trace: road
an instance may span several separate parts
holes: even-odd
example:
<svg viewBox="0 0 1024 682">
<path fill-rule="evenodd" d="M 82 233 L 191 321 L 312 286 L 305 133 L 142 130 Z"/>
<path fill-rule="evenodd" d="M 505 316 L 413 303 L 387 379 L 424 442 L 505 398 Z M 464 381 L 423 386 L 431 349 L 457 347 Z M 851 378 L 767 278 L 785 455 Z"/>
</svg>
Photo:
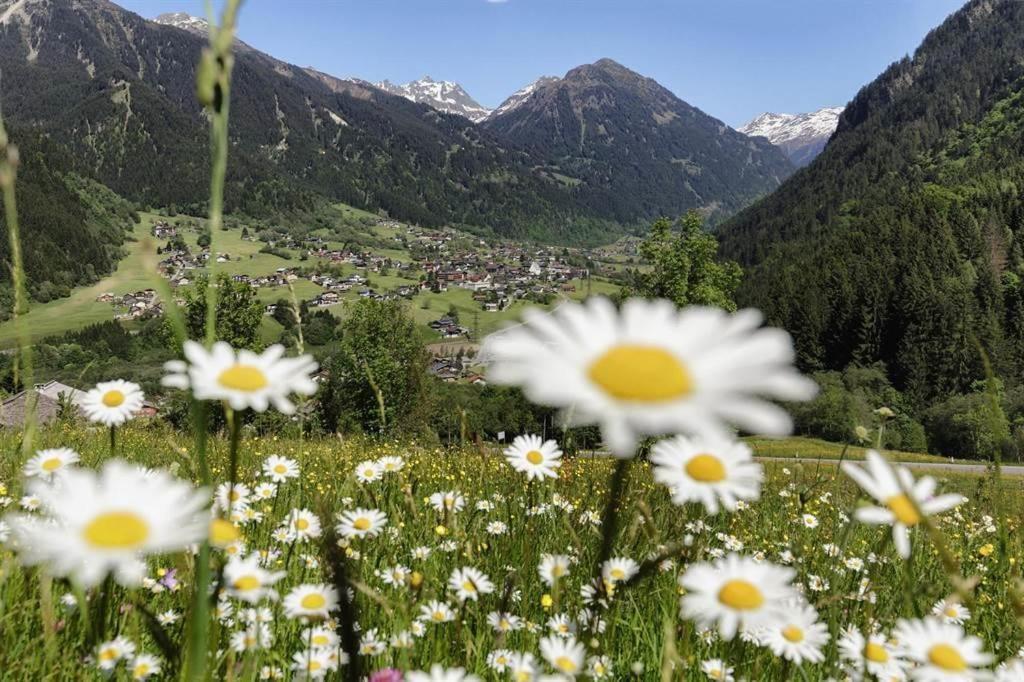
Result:
<svg viewBox="0 0 1024 682">
<path fill-rule="evenodd" d="M 985 464 L 981 464 L 934 462 L 894 462 L 892 463 L 916 469 L 944 472 L 963 473 L 984 473 L 988 470 Z M 755 460 L 764 462 L 818 464 L 816 463 L 835 464 L 839 460 L 798 457 L 754 457 Z M 1003 475 L 1014 476 L 1024 476 L 1024 465 L 1003 465 L 1002 470 Z M 845 461 L 859 462 L 859 460 L 849 459 Z"/>
</svg>

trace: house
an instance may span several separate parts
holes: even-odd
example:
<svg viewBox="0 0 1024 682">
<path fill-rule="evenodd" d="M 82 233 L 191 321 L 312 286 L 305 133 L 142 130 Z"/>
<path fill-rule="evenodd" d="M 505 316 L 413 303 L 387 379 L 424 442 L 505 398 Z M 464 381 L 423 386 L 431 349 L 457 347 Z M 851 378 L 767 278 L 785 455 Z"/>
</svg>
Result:
<svg viewBox="0 0 1024 682">
<path fill-rule="evenodd" d="M 45 425 L 53 422 L 65 409 L 74 409 L 76 414 L 86 393 L 56 381 L 51 381 L 43 384 L 37 384 L 32 391 L 22 391 L 4 400 L 0 405 L 0 427 L 19 427 L 23 425 L 30 402 L 34 398 L 35 405 L 36 423 Z"/>
</svg>

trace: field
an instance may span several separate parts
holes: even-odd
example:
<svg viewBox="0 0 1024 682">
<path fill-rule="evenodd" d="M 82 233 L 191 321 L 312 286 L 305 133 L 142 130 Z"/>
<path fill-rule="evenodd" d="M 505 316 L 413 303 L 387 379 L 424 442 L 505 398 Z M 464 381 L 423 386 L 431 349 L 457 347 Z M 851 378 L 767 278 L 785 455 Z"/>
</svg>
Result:
<svg viewBox="0 0 1024 682">
<path fill-rule="evenodd" d="M 33 303 L 25 320 L 35 340 L 76 330 L 91 324 L 114 319 L 115 311 L 111 305 L 95 300 L 103 292 L 118 295 L 153 287 L 155 273 L 147 264 L 156 262 L 155 251 L 160 242 L 151 236 L 153 222 L 167 219 L 155 213 L 141 213 L 141 222 L 132 228 L 131 238 L 125 243 L 126 255 L 119 263 L 115 272 L 93 285 L 75 289 L 70 296 L 43 304 Z M 453 287 L 436 294 L 428 291 L 420 292 L 409 305 L 415 320 L 422 325 L 424 340 L 435 341 L 440 338 L 427 324 L 447 314 L 452 307 L 458 311 L 462 325 L 484 336 L 519 318 L 523 309 L 534 304 L 517 300 L 504 310 L 496 312 L 484 311 L 468 289 Z M 311 266 L 315 262 L 299 260 L 299 252 L 292 250 L 290 260 L 259 251 L 264 243 L 243 239 L 240 227 L 218 231 L 214 238 L 214 251 L 231 256 L 229 260 L 215 265 L 218 272 L 254 276 L 268 275 L 283 267 Z M 419 284 L 419 272 L 407 277 L 397 274 L 369 273 L 367 286 L 382 294 L 401 286 Z M 258 299 L 266 305 L 292 296 L 286 287 L 263 287 L 258 290 Z M 396 229 L 383 224 L 364 227 L 365 237 L 379 241 L 392 239 L 399 233 Z M 298 300 L 311 299 L 323 290 L 303 278 L 292 283 Z M 265 318 L 261 330 L 261 338 L 268 344 L 278 341 L 282 327 L 273 319 Z M 12 321 L 0 323 L 0 348 L 16 345 L 17 331 Z M 618 287 L 605 280 L 595 278 L 590 282 L 589 291 L 596 295 L 615 293 Z M 339 215 L 350 220 L 375 217 L 343 204 L 333 206 Z M 372 252 L 408 263 L 411 255 L 405 250 L 377 247 Z M 575 279 L 571 284 L 576 288 L 564 298 L 580 300 L 588 293 L 588 284 Z M 194 252 L 199 232 L 182 229 L 181 236 Z M 343 275 L 364 274 L 362 270 L 347 264 L 340 267 Z M 342 295 L 343 302 L 358 298 L 358 289 L 352 289 Z M 327 308 L 340 316 L 343 310 L 343 303 Z M 342 243 L 327 242 L 328 248 L 342 248 Z"/>
<path fill-rule="evenodd" d="M 531 654 L 537 671 L 549 668 L 539 648 L 543 637 L 587 642 L 584 666 L 595 679 L 704 680 L 703 663 L 723 658 L 738 679 L 830 679 L 851 668 L 838 647 L 846 627 L 890 631 L 898 617 L 922 616 L 953 593 L 955 588 L 922 529 L 913 529 L 913 557 L 904 563 L 893 551 L 888 529 L 849 521 L 858 500 L 857 487 L 833 466 L 818 472 L 772 464 L 760 500 L 735 513 L 710 516 L 699 506 L 675 507 L 644 461 L 630 464 L 613 554 L 639 562 L 642 580 L 615 584 L 605 608 L 585 603 L 579 590 L 591 580 L 602 533 L 600 521 L 612 462 L 603 458 L 566 459 L 556 479 L 528 484 L 498 456 L 469 449 L 443 450 L 412 442 L 252 437 L 241 442 L 239 479 L 252 489 L 270 481 L 260 468 L 266 457 L 280 454 L 297 462 L 300 474 L 247 504 L 238 540 L 214 552 L 215 567 L 237 553 L 259 552 L 267 569 L 284 573 L 274 587 L 283 599 L 297 585 L 330 583 L 342 565 L 354 594 L 362 655 L 354 662 L 364 674 L 391 666 L 426 669 L 433 663 L 462 666 L 484 679 L 517 679 L 495 669 L 509 651 Z M 168 680 L 179 673 L 176 660 L 186 643 L 185 619 L 194 575 L 185 554 L 161 555 L 148 563 L 146 585 L 135 592 L 107 583 L 86 595 L 40 571 L 17 568 L 9 545 L 0 549 L 0 669 L 5 679 L 111 679 L 97 665 L 111 662 L 116 680 L 132 677 L 128 659 L 94 658 L 100 643 L 122 635 L 140 652 L 156 655 Z M 728 642 L 680 617 L 678 577 L 693 563 L 736 550 L 795 568 L 798 583 L 828 630 L 821 663 L 786 664 L 764 648 L 738 638 Z M 940 477 L 940 491 L 961 491 L 970 501 L 937 523 L 949 550 L 966 575 L 979 579 L 966 629 L 980 637 L 999 660 L 1015 654 L 1023 632 L 1012 611 L 1022 604 L 1013 590 L 1024 548 L 1020 527 L 1023 481 L 951 474 Z M 293 659 L 306 649 L 311 637 L 334 639 L 335 621 L 289 619 L 279 598 L 259 601 L 260 611 L 223 593 L 230 586 L 222 582 L 209 655 L 217 679 L 252 679 L 262 671 L 292 675 Z M 162 467 L 194 481 L 199 475 L 192 441 L 159 425 L 138 423 L 119 433 L 116 455 L 141 466 Z M 40 433 L 39 446 L 68 446 L 82 454 L 82 467 L 97 468 L 111 456 L 106 432 L 67 424 Z M 330 549 L 337 513 L 362 507 L 386 512 L 387 524 L 379 536 L 341 540 L 341 554 Z M 478 568 L 494 587 L 461 602 L 448 580 L 454 569 Z M 288 526 L 291 510 L 309 510 L 323 526 L 323 533 L 290 540 L 273 531 Z M 8 455 L 0 465 L 7 505 L 14 510 L 23 496 L 20 458 Z M 370 482 L 358 481 L 359 464 L 389 456 L 402 458 L 402 469 Z M 551 586 L 541 581 L 537 568 L 545 554 L 567 556 L 567 573 Z M 210 455 L 215 483 L 227 480 L 227 442 L 213 440 Z M 436 510 L 429 497 L 449 490 L 460 498 L 458 509 Z M 3 452 L 17 453 L 16 434 L 5 433 L 0 438 Z M 264 622 L 258 641 L 244 636 L 256 616 Z"/>
</svg>

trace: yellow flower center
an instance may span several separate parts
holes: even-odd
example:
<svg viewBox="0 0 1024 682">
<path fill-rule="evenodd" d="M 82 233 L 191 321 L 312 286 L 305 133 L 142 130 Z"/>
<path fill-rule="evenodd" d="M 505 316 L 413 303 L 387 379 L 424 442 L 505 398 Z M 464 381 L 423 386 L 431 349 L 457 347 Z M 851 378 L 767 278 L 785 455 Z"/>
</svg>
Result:
<svg viewBox="0 0 1024 682">
<path fill-rule="evenodd" d="M 755 610 L 762 606 L 764 602 L 763 594 L 756 586 L 748 581 L 740 579 L 733 579 L 726 582 L 718 592 L 718 600 L 723 604 L 735 610 Z"/>
<path fill-rule="evenodd" d="M 217 381 L 225 388 L 246 392 L 254 392 L 266 387 L 269 382 L 264 372 L 259 368 L 254 366 L 241 364 L 235 364 L 221 372 Z"/>
<path fill-rule="evenodd" d="M 295 525 L 296 529 L 301 531 L 308 529 L 310 524 L 308 520 L 303 518 L 300 518 L 295 521 Z"/>
<path fill-rule="evenodd" d="M 477 588 L 473 582 L 469 580 L 465 580 L 462 584 L 463 590 L 469 592 L 476 592 Z"/>
<path fill-rule="evenodd" d="M 58 457 L 52 457 L 42 462 L 41 467 L 44 471 L 49 472 L 55 471 L 61 467 L 63 463 L 62 459 Z"/>
<path fill-rule="evenodd" d="M 112 648 L 108 648 L 102 650 L 99 655 L 100 661 L 110 661 L 119 658 L 119 653 L 117 649 Z"/>
<path fill-rule="evenodd" d="M 287 471 L 287 467 L 283 464 L 277 464 L 272 470 L 277 474 L 285 474 Z"/>
<path fill-rule="evenodd" d="M 782 636 L 788 641 L 792 643 L 798 643 L 804 640 L 804 633 L 802 629 L 794 625 L 790 625 L 782 629 Z"/>
<path fill-rule="evenodd" d="M 253 575 L 246 575 L 240 577 L 234 581 L 233 588 L 238 591 L 243 592 L 251 591 L 259 588 L 261 585 L 259 578 Z"/>
<path fill-rule="evenodd" d="M 321 662 L 314 660 L 310 660 L 308 666 L 308 671 L 313 672 L 318 671 L 321 667 Z"/>
<path fill-rule="evenodd" d="M 726 479 L 726 470 L 720 459 L 710 454 L 703 453 L 695 456 L 688 461 L 685 466 L 685 471 L 690 478 L 703 483 L 716 483 Z"/>
<path fill-rule="evenodd" d="M 139 663 L 134 667 L 133 672 L 133 676 L 137 679 L 141 678 L 149 674 L 150 668 L 148 664 L 144 663 Z"/>
<path fill-rule="evenodd" d="M 891 497 L 886 500 L 886 504 L 899 522 L 908 527 L 917 525 L 921 520 L 921 518 L 912 502 L 906 494 L 900 494 Z"/>
<path fill-rule="evenodd" d="M 433 620 L 438 621 L 443 621 L 445 618 L 445 613 L 441 611 L 434 611 L 433 614 Z"/>
<path fill-rule="evenodd" d="M 138 547 L 143 544 L 149 535 L 149 526 L 147 522 L 134 512 L 126 511 L 114 511 L 101 514 L 92 519 L 84 528 L 83 533 L 86 542 L 94 547 L 104 549 L 129 549 Z"/>
<path fill-rule="evenodd" d="M 559 564 L 555 564 L 551 570 L 552 576 L 556 577 L 560 577 L 564 576 L 565 572 L 565 568 Z"/>
<path fill-rule="evenodd" d="M 324 635 L 316 635 L 311 638 L 312 644 L 316 646 L 325 646 L 329 643 L 329 638 Z"/>
<path fill-rule="evenodd" d="M 372 526 L 371 522 L 368 518 L 364 517 L 358 517 L 353 523 L 353 527 L 358 530 L 363 531 L 367 530 Z"/>
<path fill-rule="evenodd" d="M 928 652 L 928 659 L 930 663 L 944 670 L 954 672 L 961 672 L 967 669 L 967 662 L 956 648 L 948 644 L 938 644 L 931 647 Z"/>
<path fill-rule="evenodd" d="M 865 645 L 864 655 L 867 660 L 877 663 L 887 663 L 890 657 L 888 651 L 880 644 L 870 642 Z"/>
<path fill-rule="evenodd" d="M 559 670 L 566 673 L 573 673 L 577 671 L 577 665 L 572 659 L 566 656 L 558 656 L 554 662 L 554 666 Z"/>
<path fill-rule="evenodd" d="M 316 593 L 312 593 L 303 597 L 300 602 L 301 607 L 308 610 L 322 609 L 326 604 L 326 599 L 322 594 Z"/>
<path fill-rule="evenodd" d="M 614 568 L 609 571 L 610 577 L 616 580 L 622 580 L 625 576 L 625 571 L 620 568 Z"/>
<path fill-rule="evenodd" d="M 229 521 L 219 518 L 211 521 L 209 528 L 209 539 L 212 544 L 220 546 L 229 544 L 235 541 L 240 537 L 240 533 L 237 527 Z"/>
<path fill-rule="evenodd" d="M 620 400 L 640 402 L 663 402 L 682 398 L 693 391 L 693 380 L 687 368 L 671 353 L 658 347 L 624 344 L 611 348 L 590 365 L 588 372 L 589 378 L 609 395 Z"/>
<path fill-rule="evenodd" d="M 542 453 L 536 450 L 532 450 L 525 454 L 526 460 L 531 464 L 535 466 L 541 464 L 544 460 Z"/>
<path fill-rule="evenodd" d="M 955 618 L 959 615 L 957 609 L 953 607 L 947 607 L 944 612 L 945 615 L 950 618 Z"/>
<path fill-rule="evenodd" d="M 111 408 L 117 407 L 123 404 L 125 400 L 125 395 L 117 389 L 108 391 L 103 395 L 101 400 L 104 405 Z"/>
</svg>

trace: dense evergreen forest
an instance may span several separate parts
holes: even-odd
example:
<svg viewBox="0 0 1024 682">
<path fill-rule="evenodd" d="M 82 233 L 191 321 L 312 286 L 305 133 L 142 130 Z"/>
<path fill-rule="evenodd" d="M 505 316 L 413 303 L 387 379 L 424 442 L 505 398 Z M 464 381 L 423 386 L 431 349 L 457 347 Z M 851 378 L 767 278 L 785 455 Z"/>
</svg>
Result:
<svg viewBox="0 0 1024 682">
<path fill-rule="evenodd" d="M 1024 257 L 1020 241 L 1024 236 L 1024 3 L 1007 0 L 973 0 L 928 36 L 914 56 L 894 64 L 858 94 L 842 115 L 838 129 L 822 155 L 773 194 L 729 221 L 721 230 L 724 254 L 741 262 L 748 272 L 739 294 L 741 303 L 765 309 L 770 320 L 793 331 L 804 368 L 836 370 L 879 362 L 914 409 L 921 410 L 952 395 L 967 393 L 985 376 L 982 349 L 991 359 L 996 373 L 1015 386 L 1024 364 Z"/>
</svg>

